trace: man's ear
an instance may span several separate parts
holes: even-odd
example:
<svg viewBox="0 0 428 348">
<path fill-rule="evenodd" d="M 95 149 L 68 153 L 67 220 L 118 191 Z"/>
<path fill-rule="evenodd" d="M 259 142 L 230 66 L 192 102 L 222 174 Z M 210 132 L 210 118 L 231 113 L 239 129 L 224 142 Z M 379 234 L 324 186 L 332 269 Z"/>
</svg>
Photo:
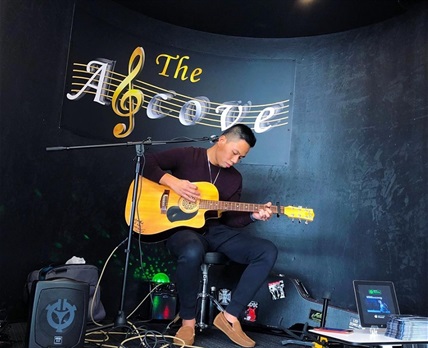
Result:
<svg viewBox="0 0 428 348">
<path fill-rule="evenodd" d="M 227 137 L 225 135 L 221 135 L 218 139 L 218 143 L 222 143 L 222 144 L 227 142 Z"/>
</svg>

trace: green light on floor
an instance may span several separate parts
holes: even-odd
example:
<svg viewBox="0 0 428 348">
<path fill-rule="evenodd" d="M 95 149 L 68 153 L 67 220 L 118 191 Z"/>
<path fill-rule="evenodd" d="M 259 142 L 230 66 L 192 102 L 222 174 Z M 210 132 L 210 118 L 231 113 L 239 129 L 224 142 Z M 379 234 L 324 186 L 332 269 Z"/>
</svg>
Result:
<svg viewBox="0 0 428 348">
<path fill-rule="evenodd" d="M 169 276 L 164 273 L 157 273 L 152 277 L 152 281 L 156 283 L 169 283 L 170 281 Z"/>
</svg>

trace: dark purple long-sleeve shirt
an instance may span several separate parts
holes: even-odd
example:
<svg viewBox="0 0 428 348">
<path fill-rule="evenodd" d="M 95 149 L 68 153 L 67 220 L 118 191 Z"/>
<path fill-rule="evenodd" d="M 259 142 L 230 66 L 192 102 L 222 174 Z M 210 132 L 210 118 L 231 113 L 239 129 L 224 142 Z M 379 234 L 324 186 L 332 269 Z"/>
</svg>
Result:
<svg viewBox="0 0 428 348">
<path fill-rule="evenodd" d="M 188 180 L 192 182 L 200 181 L 213 182 L 219 170 L 220 172 L 215 183 L 219 193 L 219 200 L 224 201 L 240 202 L 242 186 L 242 176 L 237 169 L 233 167 L 227 168 L 222 168 L 211 165 L 211 176 L 207 154 L 207 149 L 203 148 L 185 147 L 187 148 L 176 148 L 156 153 L 146 153 L 145 158 L 145 162 L 143 176 L 158 184 L 164 173 L 170 173 L 180 179 Z M 220 222 L 231 227 L 243 227 L 251 223 L 250 213 L 246 212 L 226 212 L 221 215 Z"/>
</svg>

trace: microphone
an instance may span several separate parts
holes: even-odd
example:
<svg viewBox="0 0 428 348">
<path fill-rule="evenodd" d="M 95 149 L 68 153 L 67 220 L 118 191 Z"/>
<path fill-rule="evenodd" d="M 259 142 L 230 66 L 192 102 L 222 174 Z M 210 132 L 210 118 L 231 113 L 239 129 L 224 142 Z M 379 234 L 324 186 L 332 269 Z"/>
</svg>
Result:
<svg viewBox="0 0 428 348">
<path fill-rule="evenodd" d="M 215 135 L 211 135 L 209 138 L 210 143 L 214 143 L 218 141 L 219 137 L 220 136 Z"/>
</svg>

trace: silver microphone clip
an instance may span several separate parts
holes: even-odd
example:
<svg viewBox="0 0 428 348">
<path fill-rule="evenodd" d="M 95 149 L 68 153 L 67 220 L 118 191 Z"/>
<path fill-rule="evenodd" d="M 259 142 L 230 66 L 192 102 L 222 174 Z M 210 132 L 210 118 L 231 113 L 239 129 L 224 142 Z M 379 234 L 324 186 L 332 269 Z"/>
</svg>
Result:
<svg viewBox="0 0 428 348">
<path fill-rule="evenodd" d="M 215 135 L 211 135 L 209 138 L 210 143 L 214 143 L 218 141 L 219 137 L 220 136 Z"/>
</svg>

